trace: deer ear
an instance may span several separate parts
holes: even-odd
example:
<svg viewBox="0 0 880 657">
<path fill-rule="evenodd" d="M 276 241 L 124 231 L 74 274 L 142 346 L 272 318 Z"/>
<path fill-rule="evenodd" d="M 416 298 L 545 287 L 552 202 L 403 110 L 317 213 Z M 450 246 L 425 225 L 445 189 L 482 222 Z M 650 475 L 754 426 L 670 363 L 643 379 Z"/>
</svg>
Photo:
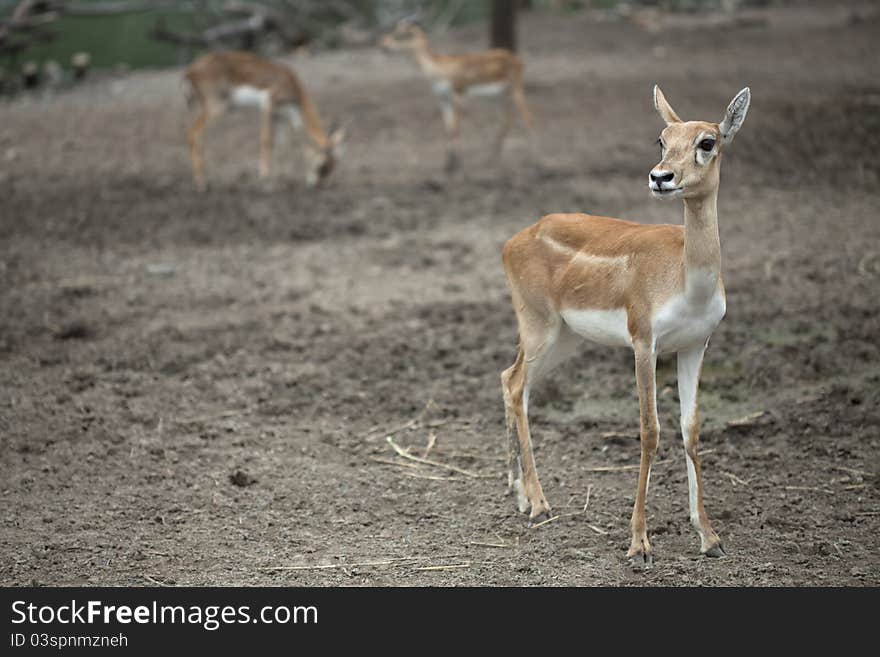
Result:
<svg viewBox="0 0 880 657">
<path fill-rule="evenodd" d="M 667 125 L 674 123 L 679 123 L 682 121 L 669 104 L 659 86 L 655 85 L 653 90 L 654 106 Z"/>
<path fill-rule="evenodd" d="M 397 26 L 400 27 L 413 27 L 422 28 L 422 11 L 417 11 L 414 13 L 406 16 L 398 21 Z"/>
<path fill-rule="evenodd" d="M 737 94 L 730 103 L 728 107 L 724 118 L 719 125 L 723 143 L 727 143 L 731 142 L 743 123 L 750 105 L 750 90 L 747 86 Z"/>
</svg>

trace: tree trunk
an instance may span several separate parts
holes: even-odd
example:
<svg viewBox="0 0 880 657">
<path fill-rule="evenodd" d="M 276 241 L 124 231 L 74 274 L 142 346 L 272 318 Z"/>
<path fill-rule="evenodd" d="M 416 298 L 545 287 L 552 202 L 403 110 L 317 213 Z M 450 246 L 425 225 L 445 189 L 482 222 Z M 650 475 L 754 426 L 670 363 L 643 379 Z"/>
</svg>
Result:
<svg viewBox="0 0 880 657">
<path fill-rule="evenodd" d="M 512 51 L 516 51 L 516 19 L 518 0 L 491 0 L 490 41 L 490 48 L 505 48 Z"/>
</svg>

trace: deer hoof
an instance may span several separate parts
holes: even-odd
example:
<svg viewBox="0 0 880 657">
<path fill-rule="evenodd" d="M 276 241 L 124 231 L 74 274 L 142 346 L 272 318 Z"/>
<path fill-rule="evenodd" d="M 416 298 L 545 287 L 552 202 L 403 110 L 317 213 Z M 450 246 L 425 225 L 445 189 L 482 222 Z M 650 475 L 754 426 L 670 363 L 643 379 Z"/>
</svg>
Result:
<svg viewBox="0 0 880 657">
<path fill-rule="evenodd" d="M 649 569 L 653 564 L 653 554 L 640 551 L 635 554 L 629 554 L 628 557 L 630 564 L 637 569 Z"/>
<path fill-rule="evenodd" d="M 529 526 L 533 527 L 539 524 L 548 520 L 552 517 L 552 514 L 549 508 L 540 512 L 536 515 L 530 517 L 529 522 Z"/>
<path fill-rule="evenodd" d="M 453 152 L 449 152 L 447 155 L 444 169 L 447 174 L 452 174 L 458 170 L 460 166 L 459 158 L 457 154 Z"/>
</svg>

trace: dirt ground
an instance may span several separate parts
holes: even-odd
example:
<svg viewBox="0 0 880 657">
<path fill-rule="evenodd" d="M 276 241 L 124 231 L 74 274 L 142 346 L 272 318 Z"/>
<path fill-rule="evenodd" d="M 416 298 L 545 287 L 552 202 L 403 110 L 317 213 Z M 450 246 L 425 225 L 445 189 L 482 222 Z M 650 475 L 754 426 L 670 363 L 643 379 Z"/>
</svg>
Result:
<svg viewBox="0 0 880 657">
<path fill-rule="evenodd" d="M 100 80 L 54 97 L 20 98 L 0 106 L 0 581 L 6 585 L 879 585 L 880 314 L 876 305 L 880 268 L 880 82 L 875 71 L 879 17 L 861 5 L 822 4 L 773 9 L 731 26 L 689 16 L 650 33 L 629 22 L 602 22 L 593 14 L 524 16 L 521 35 L 528 95 L 539 129 L 533 143 L 518 126 L 499 166 L 486 157 L 497 116 L 491 104 L 473 103 L 464 124 L 463 173 L 449 180 L 442 172 L 444 142 L 438 108 L 408 62 L 369 50 L 329 53 L 293 62 L 324 115 L 349 122 L 351 136 L 344 164 L 324 190 L 305 189 L 298 137 L 276 152 L 276 174 L 269 186 L 257 180 L 256 116 L 242 112 L 225 118 L 208 133 L 209 194 L 194 192 L 182 136 L 188 117 L 175 69 Z M 588 345 L 577 360 L 559 368 L 535 394 L 532 416 L 538 470 L 557 519 L 532 529 L 506 494 L 505 437 L 499 374 L 515 357 L 517 334 L 499 256 L 504 240 L 548 211 L 581 211 L 654 222 L 681 222 L 681 203 L 652 201 L 645 188 L 661 123 L 650 102 L 655 80 L 683 117 L 719 120 L 729 99 L 746 84 L 753 90 L 751 113 L 724 162 L 719 208 L 728 310 L 707 354 L 701 393 L 706 507 L 730 555 L 722 559 L 703 558 L 687 517 L 686 469 L 678 429 L 674 360 L 662 360 L 659 372 L 662 442 L 649 497 L 649 533 L 656 552 L 653 569 L 636 571 L 625 558 L 636 472 L 598 469 L 638 463 L 637 404 L 631 353 Z M 483 25 L 436 37 L 438 49 L 461 50 L 483 42 Z M 424 466 L 394 456 L 385 436 L 419 456 L 435 436 L 429 458 L 458 469 Z"/>
</svg>

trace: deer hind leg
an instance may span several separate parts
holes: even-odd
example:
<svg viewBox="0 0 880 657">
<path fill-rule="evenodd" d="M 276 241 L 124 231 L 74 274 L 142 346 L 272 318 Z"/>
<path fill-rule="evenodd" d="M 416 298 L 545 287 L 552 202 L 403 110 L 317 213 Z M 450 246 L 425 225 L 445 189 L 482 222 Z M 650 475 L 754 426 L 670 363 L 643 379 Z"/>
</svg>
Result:
<svg viewBox="0 0 880 657">
<path fill-rule="evenodd" d="M 517 78 L 514 82 L 511 93 L 513 101 L 517 108 L 521 118 L 525 126 L 531 135 L 534 135 L 533 119 L 525 99 L 522 78 Z"/>
<path fill-rule="evenodd" d="M 640 425 L 641 457 L 637 492 L 631 521 L 632 539 L 631 546 L 627 555 L 634 564 L 649 566 L 652 562 L 652 548 L 647 536 L 646 517 L 645 507 L 651 469 L 659 441 L 659 424 L 656 408 L 656 355 L 653 341 L 640 341 L 634 340 L 635 366 L 640 409 Z"/>
<path fill-rule="evenodd" d="M 207 188 L 204 170 L 203 145 L 203 133 L 212 115 L 211 109 L 205 105 L 191 127 L 189 129 L 187 135 L 193 169 L 194 181 L 196 186 L 201 192 Z"/>
<path fill-rule="evenodd" d="M 509 470 L 508 478 L 509 488 L 516 492 L 519 511 L 524 512 L 530 510 L 530 518 L 534 519 L 541 515 L 550 513 L 550 507 L 546 500 L 536 471 L 528 419 L 528 404 L 530 390 L 539 379 L 571 354 L 581 340 L 562 325 L 562 319 L 522 310 L 517 313 L 520 321 L 520 346 L 516 360 L 513 365 L 502 373 L 502 383 L 505 405 L 505 414 L 508 422 Z M 512 427 L 516 427 L 518 441 L 513 440 Z"/>
<path fill-rule="evenodd" d="M 274 111 L 273 104 L 270 100 L 263 109 L 261 120 L 260 151 L 260 177 L 264 179 L 269 178 L 271 166 L 272 149 L 274 134 Z"/>
<path fill-rule="evenodd" d="M 681 427 L 686 456 L 688 479 L 690 520 L 701 537 L 701 553 L 714 557 L 724 556 L 725 552 L 718 536 L 714 531 L 704 509 L 702 483 L 699 455 L 697 450 L 699 438 L 699 418 L 697 398 L 701 367 L 706 345 L 696 349 L 679 352 L 677 356 L 678 370 L 678 385 L 681 414 Z"/>
<path fill-rule="evenodd" d="M 503 149 L 504 143 L 513 123 L 514 113 L 515 110 L 511 94 L 505 94 L 504 116 L 500 127 L 495 139 L 494 148 L 491 156 L 495 158 L 500 158 Z"/>
<path fill-rule="evenodd" d="M 508 444 L 508 493 L 518 493 L 518 507 L 521 512 L 526 512 L 528 508 L 528 503 L 522 491 L 522 469 L 519 442 L 515 432 L 516 418 L 511 390 L 514 385 L 521 385 L 522 371 L 524 356 L 523 350 L 519 348 L 515 362 L 511 367 L 503 371 L 501 375 L 502 388 L 505 410 L 505 417 L 506 433 Z M 515 377 L 517 378 L 516 384 L 511 380 Z"/>
</svg>

